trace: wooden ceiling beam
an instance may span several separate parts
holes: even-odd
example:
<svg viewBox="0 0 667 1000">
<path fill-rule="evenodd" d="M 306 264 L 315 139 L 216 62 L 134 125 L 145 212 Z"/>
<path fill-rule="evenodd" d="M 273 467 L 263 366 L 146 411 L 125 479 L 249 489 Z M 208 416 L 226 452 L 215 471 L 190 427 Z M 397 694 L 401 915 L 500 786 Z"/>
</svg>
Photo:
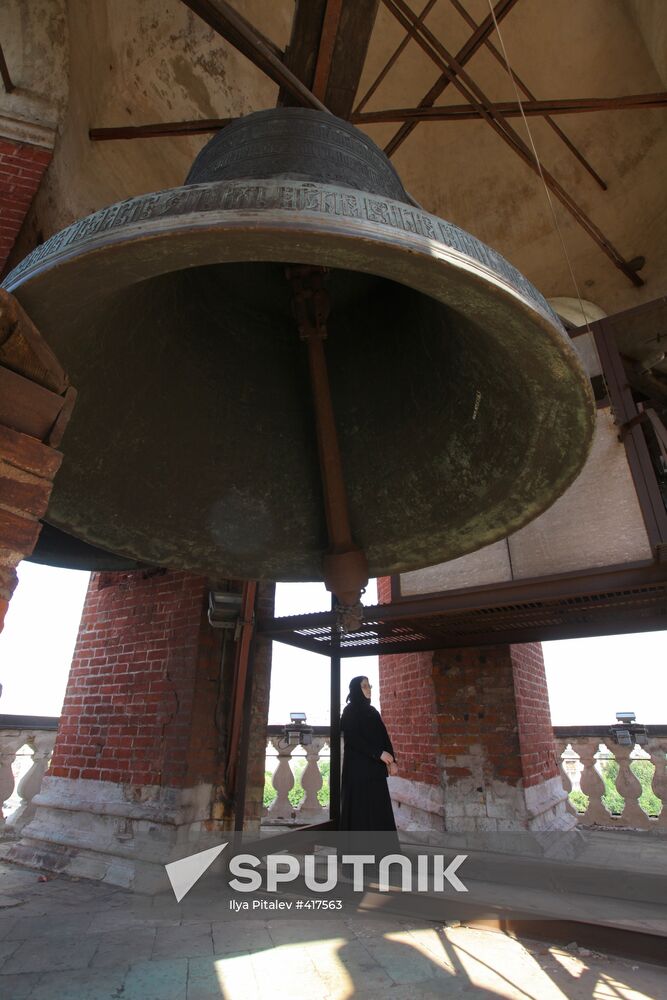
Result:
<svg viewBox="0 0 667 1000">
<path fill-rule="evenodd" d="M 285 52 L 284 61 L 287 68 L 308 88 L 312 90 L 327 4 L 327 0 L 297 0 L 292 24 L 290 40 Z M 294 106 L 298 104 L 293 95 L 287 88 L 281 87 L 278 100 L 278 106 Z"/>
<path fill-rule="evenodd" d="M 326 98 L 336 44 L 343 10 L 344 0 L 327 0 L 321 32 L 312 86 L 313 93 L 320 99 L 326 102 Z"/>
<path fill-rule="evenodd" d="M 280 50 L 224 0 L 182 0 L 182 2 L 275 82 L 281 87 L 290 92 L 299 105 L 325 111 L 326 107 L 301 81 L 286 65 Z"/>
<path fill-rule="evenodd" d="M 285 64 L 323 103 L 333 114 L 346 119 L 350 117 L 364 64 L 380 0 L 297 0 L 290 41 L 286 51 Z M 288 106 L 296 103 L 293 96 L 283 87 L 279 96 L 278 104 Z"/>
<path fill-rule="evenodd" d="M 380 0 L 343 0 L 330 66 L 328 71 L 326 92 L 324 102 L 331 112 L 344 119 L 349 119 L 352 112 L 370 41 Z"/>
<path fill-rule="evenodd" d="M 463 67 L 473 57 L 495 28 L 495 22 L 500 23 L 519 0 L 497 0 L 493 10 L 496 20 L 490 13 L 479 25 L 455 57 L 458 64 Z M 421 101 L 419 107 L 433 106 L 436 100 L 452 82 L 452 72 L 443 72 Z M 415 128 L 418 122 L 405 122 L 385 147 L 385 152 L 389 157 L 395 152 Z M 409 21 L 402 20 L 405 29 L 418 40 L 417 34 L 424 23 L 410 10 L 411 17 Z M 383 0 L 388 9 L 393 12 L 388 0 Z"/>
</svg>

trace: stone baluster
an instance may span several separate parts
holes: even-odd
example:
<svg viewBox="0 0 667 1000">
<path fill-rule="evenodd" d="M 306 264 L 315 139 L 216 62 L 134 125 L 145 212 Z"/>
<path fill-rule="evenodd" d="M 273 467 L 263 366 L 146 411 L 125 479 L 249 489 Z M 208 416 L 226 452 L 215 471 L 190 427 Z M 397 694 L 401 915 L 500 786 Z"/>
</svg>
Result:
<svg viewBox="0 0 667 1000">
<path fill-rule="evenodd" d="M 302 786 L 304 790 L 305 796 L 300 806 L 299 813 L 300 818 L 310 822 L 317 819 L 323 818 L 327 815 L 317 798 L 317 794 L 322 787 L 323 781 L 318 764 L 321 751 L 326 742 L 324 737 L 313 737 L 312 743 L 304 747 L 306 758 L 306 765 L 301 778 Z"/>
<path fill-rule="evenodd" d="M 649 737 L 649 744 L 647 749 L 650 754 L 651 760 L 655 767 L 652 783 L 652 787 L 655 794 L 662 802 L 662 807 L 659 817 L 650 824 L 650 829 L 662 832 L 667 831 L 667 740 L 663 740 Z"/>
<path fill-rule="evenodd" d="M 599 744 L 595 741 L 582 740 L 577 742 L 575 750 L 579 755 L 583 769 L 580 776 L 580 790 L 589 797 L 589 804 L 585 813 L 580 816 L 580 822 L 588 826 L 593 824 L 604 825 L 610 825 L 610 815 L 602 803 L 602 797 L 605 791 L 604 783 L 596 767 L 597 760 L 595 756 L 599 748 Z"/>
<path fill-rule="evenodd" d="M 8 831 L 2 808 L 5 801 L 11 797 L 14 790 L 15 780 L 12 768 L 17 752 L 25 742 L 26 734 L 18 730 L 8 730 L 0 733 L 0 836 L 6 835 Z"/>
<path fill-rule="evenodd" d="M 9 820 L 8 824 L 17 835 L 33 817 L 37 808 L 31 802 L 40 790 L 43 778 L 53 751 L 56 735 L 55 731 L 41 731 L 33 734 L 27 741 L 33 750 L 32 762 L 30 768 L 19 780 L 16 791 L 21 801 L 18 807 Z"/>
<path fill-rule="evenodd" d="M 272 819 L 291 819 L 294 808 L 289 801 L 288 796 L 294 785 L 295 781 L 290 762 L 291 756 L 294 748 L 292 744 L 287 744 L 283 736 L 273 736 L 268 739 L 276 752 L 278 759 L 278 763 L 272 777 L 272 784 L 277 793 L 277 797 L 269 807 L 268 814 Z"/>
<path fill-rule="evenodd" d="M 620 820 L 623 826 L 627 826 L 637 829 L 648 829 L 650 822 L 646 814 L 639 805 L 638 800 L 642 793 L 641 783 L 633 773 L 630 767 L 633 760 L 631 756 L 635 746 L 614 745 L 614 754 L 619 766 L 619 771 L 615 782 L 617 790 L 624 800 L 624 809 Z"/>
<path fill-rule="evenodd" d="M 566 807 L 569 813 L 579 818 L 580 814 L 577 809 L 573 806 L 569 799 L 570 792 L 574 790 L 579 790 L 579 774 L 580 760 L 578 755 L 574 751 L 570 743 L 560 755 L 561 763 L 561 779 L 564 790 L 568 796 L 566 800 Z M 556 749 L 556 755 L 558 755 L 558 749 Z"/>
</svg>

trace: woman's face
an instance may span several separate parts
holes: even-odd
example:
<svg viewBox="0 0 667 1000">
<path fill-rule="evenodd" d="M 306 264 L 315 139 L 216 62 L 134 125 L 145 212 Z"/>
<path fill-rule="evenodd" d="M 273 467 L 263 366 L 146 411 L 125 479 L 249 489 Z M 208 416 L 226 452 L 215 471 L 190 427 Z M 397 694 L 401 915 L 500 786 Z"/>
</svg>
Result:
<svg viewBox="0 0 667 1000">
<path fill-rule="evenodd" d="M 361 690 L 365 696 L 370 702 L 371 696 L 372 687 L 366 676 L 361 682 L 360 686 Z"/>
</svg>

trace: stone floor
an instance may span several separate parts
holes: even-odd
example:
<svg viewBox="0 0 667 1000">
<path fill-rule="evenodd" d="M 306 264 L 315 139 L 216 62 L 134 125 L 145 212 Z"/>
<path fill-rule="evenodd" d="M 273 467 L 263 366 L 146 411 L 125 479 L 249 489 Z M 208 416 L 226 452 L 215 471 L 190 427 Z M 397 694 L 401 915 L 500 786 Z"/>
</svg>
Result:
<svg viewBox="0 0 667 1000">
<path fill-rule="evenodd" d="M 667 969 L 637 961 L 600 955 L 571 944 L 566 948 L 516 940 L 499 933 L 374 915 L 365 910 L 298 919 L 291 916 L 268 919 L 264 914 L 250 919 L 229 913 L 219 896 L 191 893 L 179 904 L 165 897 L 150 898 L 89 881 L 58 877 L 42 882 L 36 872 L 0 862 L 0 996 L 5 1000 L 279 1000 L 342 1000 L 352 997 L 387 1000 L 423 1000 L 438 997 L 499 997 L 538 1000 L 638 1000 L 667 998 Z"/>
</svg>

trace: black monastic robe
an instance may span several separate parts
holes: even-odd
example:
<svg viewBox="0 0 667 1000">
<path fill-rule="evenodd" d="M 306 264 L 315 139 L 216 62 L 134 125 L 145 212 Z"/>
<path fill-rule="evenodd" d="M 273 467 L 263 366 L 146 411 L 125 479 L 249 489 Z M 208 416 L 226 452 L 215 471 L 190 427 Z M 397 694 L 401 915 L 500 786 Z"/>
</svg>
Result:
<svg viewBox="0 0 667 1000">
<path fill-rule="evenodd" d="M 343 711 L 341 719 L 341 729 L 344 739 L 344 756 L 342 772 L 340 829 L 356 831 L 397 831 L 387 784 L 388 770 L 381 758 L 383 750 L 395 755 L 385 726 L 378 711 L 371 705 L 359 707 L 348 704 Z"/>
</svg>

